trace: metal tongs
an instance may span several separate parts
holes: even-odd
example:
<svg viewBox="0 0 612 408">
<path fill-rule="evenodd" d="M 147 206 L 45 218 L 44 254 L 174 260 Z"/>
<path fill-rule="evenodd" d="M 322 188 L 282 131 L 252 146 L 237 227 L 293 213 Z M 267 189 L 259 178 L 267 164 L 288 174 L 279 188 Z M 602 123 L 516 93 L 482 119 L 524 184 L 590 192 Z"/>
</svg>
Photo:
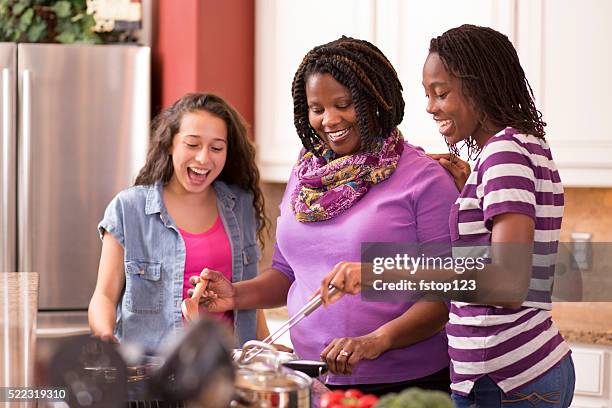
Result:
<svg viewBox="0 0 612 408">
<path fill-rule="evenodd" d="M 323 303 L 321 294 L 318 294 L 306 304 L 295 314 L 285 322 L 282 326 L 265 338 L 262 342 L 263 343 L 271 345 L 285 333 L 321 306 Z M 247 363 L 267 348 L 260 346 L 256 346 L 249 349 L 243 357 L 241 357 L 241 362 Z M 339 292 L 337 288 L 329 284 L 329 296 L 332 296 Z"/>
</svg>

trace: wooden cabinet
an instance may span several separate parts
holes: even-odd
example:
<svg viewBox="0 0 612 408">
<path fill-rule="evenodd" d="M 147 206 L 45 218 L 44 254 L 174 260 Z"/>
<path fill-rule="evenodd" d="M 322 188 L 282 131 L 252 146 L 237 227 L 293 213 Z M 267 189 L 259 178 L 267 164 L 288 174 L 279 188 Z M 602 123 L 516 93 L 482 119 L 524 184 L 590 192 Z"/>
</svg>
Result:
<svg viewBox="0 0 612 408">
<path fill-rule="evenodd" d="M 466 23 L 490 26 L 508 35 L 516 47 L 536 97 L 536 105 L 542 110 L 554 156 L 566 186 L 612 187 L 612 131 L 606 125 L 610 107 L 608 94 L 612 94 L 612 48 L 608 43 L 612 35 L 612 26 L 607 21 L 612 14 L 612 3 L 607 0 L 583 0 L 578 8 L 574 0 L 439 0 L 435 2 L 424 2 L 420 0 L 314 0 L 306 2 L 292 2 L 280 0 L 258 0 L 256 4 L 256 76 L 255 131 L 258 148 L 258 160 L 264 181 L 286 181 L 301 146 L 295 132 L 290 89 L 293 76 L 304 54 L 314 46 L 337 38 L 343 34 L 369 40 L 379 46 L 396 68 L 403 85 L 406 104 L 405 116 L 400 128 L 408 141 L 431 152 L 442 152 L 448 150 L 430 115 L 425 112 L 426 100 L 421 83 L 423 65 L 431 38 L 450 28 Z"/>
</svg>

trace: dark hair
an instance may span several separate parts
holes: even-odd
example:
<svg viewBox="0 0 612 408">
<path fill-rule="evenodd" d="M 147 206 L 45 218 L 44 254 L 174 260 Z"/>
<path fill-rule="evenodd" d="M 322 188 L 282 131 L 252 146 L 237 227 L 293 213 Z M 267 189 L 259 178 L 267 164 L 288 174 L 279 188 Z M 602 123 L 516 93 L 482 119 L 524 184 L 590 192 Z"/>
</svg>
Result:
<svg viewBox="0 0 612 408">
<path fill-rule="evenodd" d="M 145 164 L 139 173 L 135 181 L 135 185 L 149 185 L 161 180 L 165 184 L 169 182 L 174 172 L 170 151 L 174 137 L 179 131 L 183 114 L 199 111 L 206 111 L 223 120 L 227 126 L 228 146 L 227 159 L 218 179 L 230 184 L 234 184 L 251 193 L 258 223 L 257 235 L 263 249 L 265 234 L 268 230 L 269 222 L 264 211 L 264 198 L 259 185 L 260 178 L 258 169 L 255 163 L 255 149 L 247 136 L 247 128 L 244 120 L 238 112 L 228 103 L 216 94 L 192 93 L 185 95 L 155 117 L 152 123 L 152 138 Z"/>
<path fill-rule="evenodd" d="M 366 41 L 343 36 L 334 41 L 314 48 L 306 54 L 296 72 L 292 85 L 292 93 L 294 105 L 294 124 L 304 147 L 309 151 L 318 154 L 316 147 L 320 142 L 319 136 L 310 125 L 308 118 L 308 106 L 305 88 L 309 75 L 316 73 L 328 73 L 337 81 L 350 90 L 355 106 L 363 150 L 370 143 L 383 138 L 402 121 L 405 105 L 401 94 L 402 87 L 395 70 L 389 61 L 377 47 Z"/>
<path fill-rule="evenodd" d="M 449 30 L 438 37 L 431 39 L 429 52 L 438 54 L 447 71 L 461 80 L 463 92 L 472 102 L 475 108 L 481 115 L 481 125 L 489 121 L 497 125 L 512 127 L 522 132 L 544 139 L 546 123 L 542 119 L 542 113 L 535 108 L 533 91 L 522 68 L 516 51 L 507 36 L 490 28 L 466 24 Z"/>
</svg>

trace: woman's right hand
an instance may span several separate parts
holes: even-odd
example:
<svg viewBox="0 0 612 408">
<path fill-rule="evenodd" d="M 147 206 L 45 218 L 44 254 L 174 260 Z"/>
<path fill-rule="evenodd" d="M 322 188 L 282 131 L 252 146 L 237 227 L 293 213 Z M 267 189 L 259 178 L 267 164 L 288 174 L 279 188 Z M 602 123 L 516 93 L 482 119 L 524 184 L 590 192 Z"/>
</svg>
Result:
<svg viewBox="0 0 612 408">
<path fill-rule="evenodd" d="M 208 311 L 213 312 L 223 312 L 235 309 L 235 295 L 236 293 L 234 285 L 219 272 L 205 268 L 201 273 L 200 276 L 194 276 L 189 279 L 190 283 L 195 286 L 202 280 L 208 280 L 207 289 L 203 292 L 199 302 L 204 304 Z M 194 289 L 189 289 L 188 293 L 190 297 Z"/>
<path fill-rule="evenodd" d="M 315 295 L 320 293 L 324 306 L 333 303 L 341 297 L 343 293 L 347 293 L 355 295 L 361 291 L 361 270 L 362 264 L 354 262 L 339 262 L 325 277 L 322 281 L 321 286 Z M 336 287 L 340 292 L 332 296 L 329 295 L 329 285 Z"/>
<path fill-rule="evenodd" d="M 443 153 L 441 154 L 428 154 L 426 155 L 435 160 L 449 172 L 453 178 L 457 188 L 461 192 L 467 181 L 471 172 L 471 168 L 468 162 L 465 161 L 454 155 L 447 153 Z"/>
</svg>

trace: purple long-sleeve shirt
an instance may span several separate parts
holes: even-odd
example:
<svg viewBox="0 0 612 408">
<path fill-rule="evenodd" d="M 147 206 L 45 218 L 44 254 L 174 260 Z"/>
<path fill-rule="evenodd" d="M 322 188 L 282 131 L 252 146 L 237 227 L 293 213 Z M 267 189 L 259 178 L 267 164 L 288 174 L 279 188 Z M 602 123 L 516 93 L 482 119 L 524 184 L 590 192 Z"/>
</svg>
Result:
<svg viewBox="0 0 612 408">
<path fill-rule="evenodd" d="M 414 243 L 443 242 L 450 243 L 448 222 L 450 208 L 459 194 L 452 179 L 440 165 L 426 156 L 423 151 L 406 143 L 396 170 L 389 179 L 371 187 L 365 196 L 347 211 L 332 219 L 325 221 L 300 223 L 296 220 L 289 201 L 297 180 L 293 171 L 280 207 L 281 212 L 277 224 L 277 241 L 272 266 L 285 274 L 292 282 L 287 299 L 289 314 L 293 315 L 306 303 L 313 292 L 317 290 L 323 277 L 340 261 L 360 262 L 360 246 L 362 242 L 409 242 Z M 358 296 L 345 296 L 331 306 L 317 310 L 291 330 L 291 339 L 297 353 L 301 358 L 319 360 L 321 351 L 335 338 L 363 336 L 407 311 L 413 303 L 365 302 Z M 400 382 L 422 377 L 436 372 L 449 365 L 445 332 L 440 332 L 425 340 L 405 348 L 386 351 L 377 360 L 363 360 L 357 364 L 351 376 L 328 375 L 328 384 L 363 384 Z"/>
</svg>

